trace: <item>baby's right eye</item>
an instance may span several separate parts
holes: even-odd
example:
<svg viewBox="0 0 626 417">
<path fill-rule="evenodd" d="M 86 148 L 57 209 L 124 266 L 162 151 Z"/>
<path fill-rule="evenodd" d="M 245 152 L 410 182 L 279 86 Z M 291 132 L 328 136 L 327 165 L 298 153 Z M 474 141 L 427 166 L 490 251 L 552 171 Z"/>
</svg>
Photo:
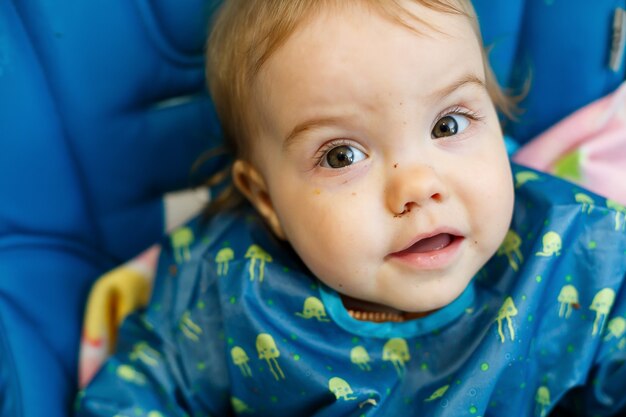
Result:
<svg viewBox="0 0 626 417">
<path fill-rule="evenodd" d="M 351 165 L 364 159 L 367 157 L 362 151 L 353 146 L 345 145 L 340 145 L 338 146 L 334 146 L 325 153 L 320 162 L 320 166 L 335 169 L 342 168 Z"/>
</svg>

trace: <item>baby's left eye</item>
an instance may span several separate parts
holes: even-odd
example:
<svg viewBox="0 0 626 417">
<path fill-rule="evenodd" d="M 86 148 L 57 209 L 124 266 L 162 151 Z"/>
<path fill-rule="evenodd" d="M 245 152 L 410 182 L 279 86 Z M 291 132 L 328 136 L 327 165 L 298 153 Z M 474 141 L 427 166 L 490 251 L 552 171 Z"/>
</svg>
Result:
<svg viewBox="0 0 626 417">
<path fill-rule="evenodd" d="M 431 135 L 433 139 L 452 136 L 457 134 L 463 131 L 468 127 L 470 123 L 470 119 L 466 116 L 459 114 L 448 114 L 438 120 L 432 130 Z"/>
</svg>

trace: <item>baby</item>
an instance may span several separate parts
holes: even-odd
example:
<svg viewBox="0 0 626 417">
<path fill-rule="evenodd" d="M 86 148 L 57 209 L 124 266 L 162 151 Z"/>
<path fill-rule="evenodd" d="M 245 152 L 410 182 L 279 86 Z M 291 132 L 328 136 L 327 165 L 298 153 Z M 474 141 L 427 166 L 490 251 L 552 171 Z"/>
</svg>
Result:
<svg viewBox="0 0 626 417">
<path fill-rule="evenodd" d="M 624 219 L 600 198 L 555 179 L 515 167 L 514 183 L 494 103 L 506 112 L 508 106 L 486 62 L 474 10 L 468 0 L 227 0 L 216 20 L 208 50 L 209 85 L 233 156 L 232 181 L 249 203 L 224 211 L 206 223 L 196 220 L 183 229 L 186 241 L 172 240 L 161 257 L 153 297 L 147 310 L 130 318 L 121 329 L 118 351 L 77 401 L 80 416 L 223 416 L 227 415 L 314 416 L 462 416 L 543 416 L 555 408 L 602 415 L 618 412 L 625 404 L 626 305 L 620 290 L 626 271 Z"/>
</svg>

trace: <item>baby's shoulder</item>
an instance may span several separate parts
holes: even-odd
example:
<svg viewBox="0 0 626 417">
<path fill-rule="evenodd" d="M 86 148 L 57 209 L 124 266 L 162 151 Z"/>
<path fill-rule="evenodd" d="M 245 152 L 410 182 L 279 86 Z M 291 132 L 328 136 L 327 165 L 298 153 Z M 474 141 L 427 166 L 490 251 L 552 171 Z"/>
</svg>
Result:
<svg viewBox="0 0 626 417">
<path fill-rule="evenodd" d="M 577 280 L 585 283 L 587 293 L 592 294 L 607 286 L 619 287 L 626 273 L 626 264 L 623 259 L 626 254 L 626 211 L 617 203 L 600 196 L 564 180 L 520 166 L 513 166 L 516 191 L 515 207 L 510 227 L 501 245 L 482 273 L 489 277 L 486 281 L 499 286 L 507 293 L 514 288 L 545 290 L 548 286 L 558 294 L 565 287 L 568 292 Z"/>
<path fill-rule="evenodd" d="M 160 243 L 161 249 L 154 281 L 152 296 L 146 312 L 159 324 L 183 315 L 198 296 L 197 288 L 203 288 L 203 292 L 213 291 L 215 286 L 213 284 L 230 262 L 240 257 L 243 247 L 251 247 L 255 228 L 261 227 L 253 211 L 248 206 L 221 213 L 209 218 L 199 215 L 165 236 Z"/>
<path fill-rule="evenodd" d="M 556 222 L 565 226 L 569 223 L 590 225 L 595 228 L 604 228 L 608 231 L 621 233 L 626 232 L 626 206 L 614 200 L 608 199 L 569 181 L 519 165 L 513 164 L 512 169 L 514 178 L 515 196 L 515 203 L 514 220 L 519 223 L 529 223 Z"/>
<path fill-rule="evenodd" d="M 177 267 L 183 268 L 211 260 L 220 262 L 227 262 L 233 260 L 238 253 L 247 252 L 259 240 L 265 240 L 269 235 L 269 231 L 253 208 L 248 205 L 243 205 L 227 211 L 221 212 L 209 218 L 200 215 L 192 219 L 163 238 L 161 261 Z"/>
</svg>

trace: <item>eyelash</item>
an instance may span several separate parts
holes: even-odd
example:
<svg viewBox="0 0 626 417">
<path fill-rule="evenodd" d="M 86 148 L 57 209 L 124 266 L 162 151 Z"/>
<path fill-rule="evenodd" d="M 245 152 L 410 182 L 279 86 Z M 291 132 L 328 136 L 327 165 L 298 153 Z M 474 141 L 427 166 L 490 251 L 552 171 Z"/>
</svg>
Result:
<svg viewBox="0 0 626 417">
<path fill-rule="evenodd" d="M 437 115 L 431 127 L 431 131 L 439 120 L 444 117 L 450 115 L 458 115 L 466 117 L 473 121 L 481 121 L 485 118 L 479 113 L 457 105 L 441 112 Z M 323 145 L 313 157 L 316 166 L 320 166 L 323 159 L 329 151 L 338 146 L 355 146 L 352 141 L 345 139 L 335 139 Z"/>
<path fill-rule="evenodd" d="M 449 115 L 460 115 L 466 117 L 471 120 L 479 122 L 483 120 L 484 116 L 477 112 L 458 105 L 455 105 L 454 107 L 446 109 L 438 114 L 435 118 L 431 127 L 431 132 L 437 122 L 442 118 Z"/>
</svg>

